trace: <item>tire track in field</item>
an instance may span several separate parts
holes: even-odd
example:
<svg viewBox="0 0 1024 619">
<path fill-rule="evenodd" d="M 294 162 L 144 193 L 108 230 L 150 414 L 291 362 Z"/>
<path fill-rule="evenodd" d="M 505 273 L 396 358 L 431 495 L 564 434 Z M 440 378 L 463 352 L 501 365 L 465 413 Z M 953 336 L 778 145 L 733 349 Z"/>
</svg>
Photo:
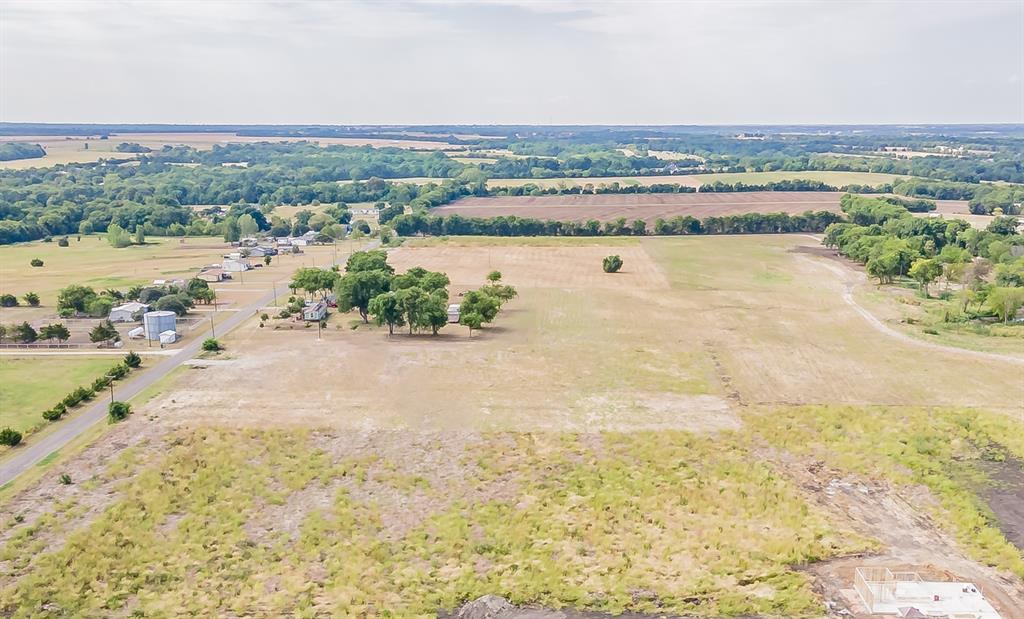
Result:
<svg viewBox="0 0 1024 619">
<path fill-rule="evenodd" d="M 877 331 L 890 337 L 912 345 L 938 351 L 971 357 L 988 361 L 994 361 L 1024 366 L 1024 358 L 990 352 L 979 351 L 951 346 L 920 340 L 887 325 L 858 303 L 852 294 L 858 283 L 857 278 L 852 278 L 850 271 L 838 265 L 832 264 L 826 261 L 814 260 L 804 255 L 796 255 L 801 259 L 805 260 L 812 264 L 822 266 L 837 275 L 844 287 L 842 295 L 843 301 L 858 313 Z"/>
</svg>

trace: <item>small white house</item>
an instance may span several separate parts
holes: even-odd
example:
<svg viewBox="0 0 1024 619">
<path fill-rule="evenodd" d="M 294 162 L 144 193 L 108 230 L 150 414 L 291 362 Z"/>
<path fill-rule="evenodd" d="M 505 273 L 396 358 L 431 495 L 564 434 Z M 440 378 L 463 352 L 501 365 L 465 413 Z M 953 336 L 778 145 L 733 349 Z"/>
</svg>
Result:
<svg viewBox="0 0 1024 619">
<path fill-rule="evenodd" d="M 159 340 L 160 344 L 172 344 L 176 341 L 178 336 L 175 330 L 167 330 L 159 334 Z"/>
<path fill-rule="evenodd" d="M 460 304 L 450 304 L 447 309 L 448 323 L 458 323 L 460 319 Z"/>
<path fill-rule="evenodd" d="M 252 266 L 248 259 L 244 258 L 235 259 L 229 258 L 222 261 L 221 268 L 223 272 L 241 272 L 252 269 Z"/>
<path fill-rule="evenodd" d="M 134 317 L 138 312 L 148 312 L 150 305 L 138 302 L 129 302 L 113 308 L 112 308 L 109 315 L 110 322 L 131 322 L 135 320 Z"/>
<path fill-rule="evenodd" d="M 303 318 L 307 321 L 321 321 L 326 317 L 327 311 L 327 303 L 323 301 L 320 301 L 307 306 L 303 309 Z"/>
</svg>

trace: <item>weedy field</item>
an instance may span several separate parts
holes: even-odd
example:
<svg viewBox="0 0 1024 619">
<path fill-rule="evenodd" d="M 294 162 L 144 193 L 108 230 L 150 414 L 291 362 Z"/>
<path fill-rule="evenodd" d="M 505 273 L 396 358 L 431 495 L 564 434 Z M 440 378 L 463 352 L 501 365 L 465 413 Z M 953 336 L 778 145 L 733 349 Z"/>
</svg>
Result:
<svg viewBox="0 0 1024 619">
<path fill-rule="evenodd" d="M 225 339 L 227 353 L 195 363 L 128 419 L 79 454 L 52 464 L 52 474 L 0 503 L 0 610 L 13 616 L 126 614 L 429 615 L 490 592 L 520 603 L 595 610 L 720 616 L 821 617 L 825 602 L 856 612 L 848 591 L 852 565 L 887 562 L 978 581 L 1009 619 L 1021 618 L 1014 601 L 1024 599 L 1024 561 L 1012 493 L 1024 459 L 1022 391 L 1002 357 L 965 359 L 963 350 L 925 345 L 877 327 L 842 298 L 849 284 L 811 236 L 758 237 L 423 239 L 392 250 L 388 260 L 400 271 L 416 265 L 449 273 L 452 301 L 496 270 L 519 291 L 494 324 L 475 334 L 451 324 L 437 336 L 396 334 L 335 313 L 322 333 L 274 319 L 250 322 Z M 622 273 L 603 274 L 600 260 L 611 253 L 624 258 Z"/>
</svg>

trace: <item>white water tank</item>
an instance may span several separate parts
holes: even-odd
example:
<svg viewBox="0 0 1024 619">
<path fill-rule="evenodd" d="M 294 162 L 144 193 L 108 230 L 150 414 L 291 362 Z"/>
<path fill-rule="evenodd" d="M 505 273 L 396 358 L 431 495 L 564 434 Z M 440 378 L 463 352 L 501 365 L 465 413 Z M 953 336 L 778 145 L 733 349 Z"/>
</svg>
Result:
<svg viewBox="0 0 1024 619">
<path fill-rule="evenodd" d="M 176 314 L 171 311 L 154 311 L 143 314 L 143 326 L 145 330 L 145 335 L 148 340 L 155 341 L 159 341 L 161 334 L 167 331 L 176 331 Z"/>
</svg>

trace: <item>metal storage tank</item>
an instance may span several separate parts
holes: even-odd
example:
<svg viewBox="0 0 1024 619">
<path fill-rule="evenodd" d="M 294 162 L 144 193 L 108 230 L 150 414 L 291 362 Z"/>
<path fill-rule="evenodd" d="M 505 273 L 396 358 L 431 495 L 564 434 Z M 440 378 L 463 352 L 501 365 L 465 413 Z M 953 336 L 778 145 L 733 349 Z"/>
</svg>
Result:
<svg viewBox="0 0 1024 619">
<path fill-rule="evenodd" d="M 153 341 L 159 341 L 161 332 L 172 331 L 176 332 L 176 314 L 171 311 L 154 311 L 143 314 L 143 323 L 146 339 Z"/>
</svg>

